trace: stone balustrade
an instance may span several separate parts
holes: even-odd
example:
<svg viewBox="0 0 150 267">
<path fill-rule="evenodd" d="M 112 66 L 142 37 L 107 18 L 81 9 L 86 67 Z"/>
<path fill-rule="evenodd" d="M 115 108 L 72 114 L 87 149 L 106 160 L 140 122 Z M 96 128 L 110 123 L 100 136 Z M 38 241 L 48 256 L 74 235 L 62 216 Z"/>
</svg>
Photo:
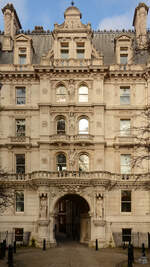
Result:
<svg viewBox="0 0 150 267">
<path fill-rule="evenodd" d="M 0 174 L 0 180 L 3 181 L 18 181 L 16 180 L 22 181 L 20 180 L 25 181 L 37 179 L 73 179 L 85 179 L 92 180 L 96 179 L 100 180 L 117 181 L 146 181 L 150 181 L 150 173 L 140 174 L 116 174 L 104 171 L 83 172 L 75 171 L 62 171 L 58 172 L 42 171 L 33 171 L 35 172 L 24 174 L 14 174 L 16 173 L 8 174 Z"/>
<path fill-rule="evenodd" d="M 56 67 L 84 67 L 82 66 L 87 67 L 91 65 L 91 60 L 89 59 L 55 59 L 53 65 Z"/>
</svg>

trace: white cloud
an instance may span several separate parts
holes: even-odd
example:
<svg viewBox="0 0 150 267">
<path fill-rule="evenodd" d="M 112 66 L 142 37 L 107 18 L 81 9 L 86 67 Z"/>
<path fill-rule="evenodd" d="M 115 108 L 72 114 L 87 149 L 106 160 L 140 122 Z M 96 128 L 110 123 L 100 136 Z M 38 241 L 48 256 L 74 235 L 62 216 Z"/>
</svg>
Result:
<svg viewBox="0 0 150 267">
<path fill-rule="evenodd" d="M 18 15 L 19 19 L 21 23 L 21 25 L 25 24 L 25 22 L 26 22 L 28 18 L 27 13 L 27 8 L 26 6 L 27 0 L 11 0 L 10 2 L 14 5 L 14 9 L 15 8 Z M 10 1 L 6 0 L 1 0 L 0 3 L 0 26 L 1 30 L 3 26 L 3 15 L 1 9 Z"/>
<path fill-rule="evenodd" d="M 131 29 L 132 27 L 132 16 L 131 18 L 130 14 L 121 14 L 123 15 L 118 15 L 110 17 L 105 18 L 99 23 L 99 27 L 97 27 L 101 30 L 105 30 L 104 29 L 108 30 L 112 29 L 115 30 L 120 29 L 118 30 L 127 29 Z"/>
<path fill-rule="evenodd" d="M 107 30 L 113 29 L 111 30 L 120 30 L 124 29 L 129 30 L 127 29 L 132 29 L 133 18 L 134 14 L 134 10 L 133 9 L 131 13 L 131 11 L 127 13 L 119 15 L 116 15 L 111 17 L 107 17 L 101 20 L 99 24 L 98 29 L 102 30 L 106 29 Z M 147 27 L 150 28 L 150 15 L 149 13 L 147 20 Z"/>
</svg>

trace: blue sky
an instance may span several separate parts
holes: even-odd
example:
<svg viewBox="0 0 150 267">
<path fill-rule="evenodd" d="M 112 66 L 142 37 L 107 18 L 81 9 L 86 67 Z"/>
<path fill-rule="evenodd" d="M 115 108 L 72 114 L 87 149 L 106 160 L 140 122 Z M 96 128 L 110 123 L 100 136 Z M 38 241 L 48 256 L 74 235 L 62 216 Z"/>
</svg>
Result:
<svg viewBox="0 0 150 267">
<path fill-rule="evenodd" d="M 132 25 L 134 10 L 140 1 L 136 0 L 74 0 L 75 4 L 80 10 L 82 14 L 82 19 L 83 23 L 91 22 L 93 30 L 101 29 L 103 30 L 106 29 L 132 29 Z M 0 0 L 0 8 L 4 7 L 8 2 L 13 3 L 15 7 L 19 17 L 21 23 L 24 30 L 33 30 L 35 25 L 42 26 L 47 30 L 48 29 L 53 30 L 54 23 L 62 23 L 64 19 L 64 12 L 67 7 L 70 6 L 71 0 Z M 1 10 L 0 21 L 0 29 L 3 30 L 3 18 Z M 147 25 L 150 29 L 150 15 L 149 13 Z M 145 2 L 150 7 L 150 0 L 141 1 L 141 2 Z"/>
</svg>

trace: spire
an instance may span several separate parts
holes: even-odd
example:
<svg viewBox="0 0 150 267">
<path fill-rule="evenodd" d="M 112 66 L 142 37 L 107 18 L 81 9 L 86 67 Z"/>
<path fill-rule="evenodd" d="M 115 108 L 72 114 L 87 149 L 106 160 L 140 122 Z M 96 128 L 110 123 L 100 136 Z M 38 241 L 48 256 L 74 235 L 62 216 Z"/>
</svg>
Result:
<svg viewBox="0 0 150 267">
<path fill-rule="evenodd" d="M 73 7 L 75 3 L 74 2 L 73 0 L 71 3 L 71 4 Z"/>
</svg>

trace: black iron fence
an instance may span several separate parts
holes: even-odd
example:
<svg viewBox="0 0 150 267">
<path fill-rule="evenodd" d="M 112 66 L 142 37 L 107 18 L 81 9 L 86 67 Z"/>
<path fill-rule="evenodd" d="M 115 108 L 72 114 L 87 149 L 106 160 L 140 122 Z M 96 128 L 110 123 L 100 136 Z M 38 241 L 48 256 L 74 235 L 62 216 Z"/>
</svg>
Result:
<svg viewBox="0 0 150 267">
<path fill-rule="evenodd" d="M 117 232 L 113 232 L 113 236 L 114 242 L 117 247 L 120 247 L 124 245 L 128 245 L 129 241 L 133 244 L 134 247 L 141 247 L 143 242 L 145 245 L 145 247 L 149 247 L 150 243 L 150 237 L 149 233 L 144 233 L 138 232 L 132 233 L 130 237 L 129 238 L 125 240 L 122 234 L 123 233 Z"/>
<path fill-rule="evenodd" d="M 15 240 L 16 242 L 16 243 L 24 246 L 28 246 L 29 245 L 30 235 L 32 233 L 28 232 L 23 232 L 22 238 L 21 236 L 18 240 L 18 237 L 16 237 L 15 232 L 9 232 L 5 231 L 7 232 L 0 232 L 0 243 L 4 241 L 2 240 L 6 240 L 6 246 L 9 247 L 7 246 L 11 245 L 13 246 Z"/>
</svg>

